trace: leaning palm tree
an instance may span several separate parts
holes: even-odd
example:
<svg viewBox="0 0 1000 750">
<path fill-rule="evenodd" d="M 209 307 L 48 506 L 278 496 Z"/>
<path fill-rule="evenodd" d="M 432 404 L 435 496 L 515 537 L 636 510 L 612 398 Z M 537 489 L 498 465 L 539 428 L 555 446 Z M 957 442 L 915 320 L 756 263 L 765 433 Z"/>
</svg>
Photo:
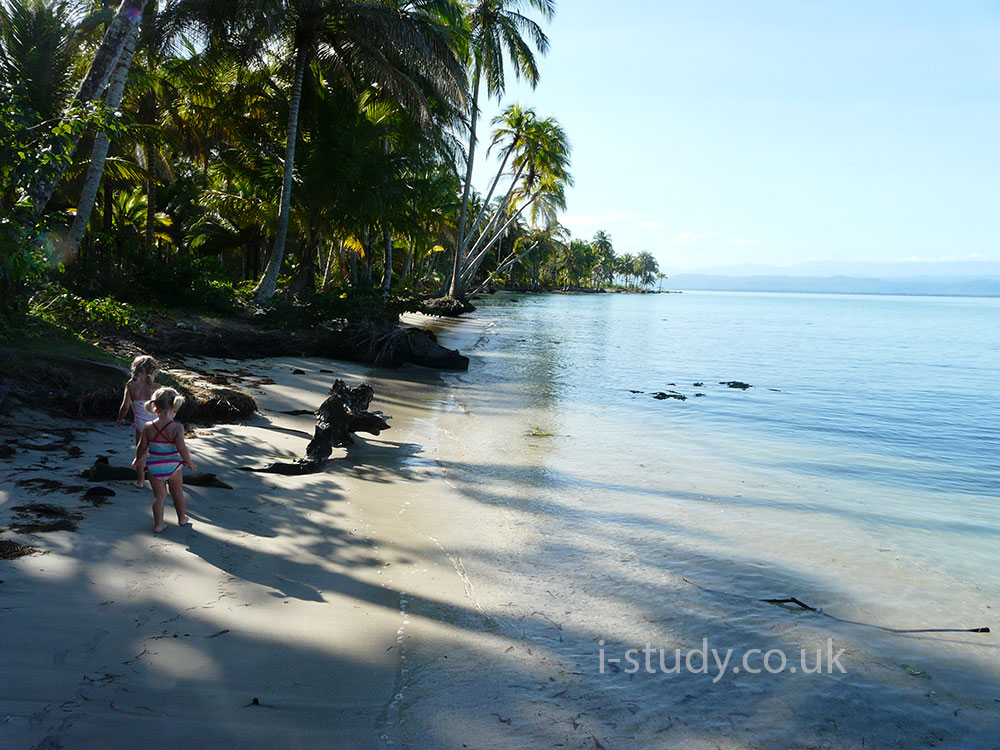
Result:
<svg viewBox="0 0 1000 750">
<path fill-rule="evenodd" d="M 305 72 L 314 63 L 340 75 L 348 87 L 356 90 L 374 82 L 427 124 L 431 121 L 427 99 L 415 81 L 430 82 L 442 98 L 461 99 L 464 71 L 453 49 L 454 35 L 446 23 L 459 16 L 455 0 L 414 0 L 405 4 L 376 0 L 215 0 L 181 0 L 178 17 L 200 23 L 207 32 L 218 30 L 242 43 L 242 49 L 261 57 L 278 49 L 283 59 L 291 61 L 285 153 L 278 222 L 268 264 L 254 292 L 259 302 L 267 302 L 274 294 L 283 260 L 290 213 L 299 117 Z"/>
<path fill-rule="evenodd" d="M 487 254 L 501 239 L 512 224 L 528 211 L 533 226 L 554 224 L 557 211 L 565 208 L 565 187 L 572 184 L 572 178 L 568 171 L 570 148 L 565 132 L 553 118 L 538 119 L 533 113 L 516 129 L 516 140 L 509 145 L 513 178 L 506 194 L 494 210 L 493 217 L 479 234 L 463 256 L 451 287 L 461 294 L 474 277 Z M 501 129 L 497 132 L 515 133 Z"/>
<path fill-rule="evenodd" d="M 499 99 L 505 91 L 504 52 L 509 57 L 516 77 L 525 79 L 533 87 L 538 83 L 538 71 L 535 58 L 526 36 L 543 55 L 548 49 L 548 39 L 538 24 L 519 11 L 526 4 L 538 10 L 547 21 L 553 17 L 555 5 L 554 0 L 476 0 L 468 10 L 467 19 L 470 30 L 470 60 L 472 83 L 469 118 L 469 142 L 466 158 L 465 177 L 449 288 L 448 293 L 452 298 L 461 297 L 464 291 L 461 278 L 462 257 L 467 253 L 472 232 L 467 233 L 467 212 L 471 192 L 481 85 L 485 78 L 488 96 Z"/>
<path fill-rule="evenodd" d="M 104 37 L 75 93 L 70 100 L 70 108 L 87 105 L 101 97 L 126 49 L 134 38 L 148 0 L 123 0 L 108 25 Z M 34 219 L 41 215 L 55 191 L 68 166 L 79 139 L 79 134 L 71 134 L 61 147 L 61 153 L 38 171 L 28 193 L 31 203 L 31 213 L 29 218 Z"/>
</svg>

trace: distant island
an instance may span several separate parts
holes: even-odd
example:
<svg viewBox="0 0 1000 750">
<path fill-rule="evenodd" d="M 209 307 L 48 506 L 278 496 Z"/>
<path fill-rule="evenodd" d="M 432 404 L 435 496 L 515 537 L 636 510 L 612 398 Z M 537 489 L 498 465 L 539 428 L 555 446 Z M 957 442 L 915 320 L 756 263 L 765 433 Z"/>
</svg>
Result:
<svg viewBox="0 0 1000 750">
<path fill-rule="evenodd" d="M 669 288 L 676 290 L 867 294 L 880 295 L 966 296 L 1000 297 L 1000 263 L 985 261 L 871 263 L 840 261 L 814 261 L 786 267 L 753 265 L 731 266 L 670 274 Z"/>
</svg>

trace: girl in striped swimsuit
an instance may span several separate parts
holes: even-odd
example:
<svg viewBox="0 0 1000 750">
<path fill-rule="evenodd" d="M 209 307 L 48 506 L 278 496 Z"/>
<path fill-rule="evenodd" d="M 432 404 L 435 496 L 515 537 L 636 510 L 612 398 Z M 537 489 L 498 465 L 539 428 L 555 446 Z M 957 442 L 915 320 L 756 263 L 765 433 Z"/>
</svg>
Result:
<svg viewBox="0 0 1000 750">
<path fill-rule="evenodd" d="M 146 408 L 156 414 L 156 418 L 142 428 L 133 466 L 139 466 L 144 461 L 149 473 L 154 496 L 152 507 L 154 522 L 153 533 L 161 533 L 165 527 L 163 518 L 166 498 L 169 490 L 177 516 L 178 526 L 184 526 L 190 524 L 187 518 L 181 467 L 186 466 L 196 471 L 185 444 L 183 427 L 172 420 L 185 401 L 173 388 L 160 387 L 153 395 L 152 399 L 146 403 Z"/>
<path fill-rule="evenodd" d="M 117 423 L 121 426 L 125 426 L 125 419 L 130 407 L 133 413 L 133 422 L 132 427 L 135 433 L 135 441 L 138 445 L 142 429 L 147 423 L 155 419 L 155 414 L 149 412 L 145 407 L 146 402 L 151 398 L 154 388 L 154 382 L 158 369 L 158 365 L 154 359 L 146 354 L 135 358 L 131 365 L 132 378 L 126 385 L 123 399 L 118 415 Z M 136 464 L 137 476 L 133 484 L 138 488 L 143 488 L 145 480 L 145 463 Z"/>
</svg>

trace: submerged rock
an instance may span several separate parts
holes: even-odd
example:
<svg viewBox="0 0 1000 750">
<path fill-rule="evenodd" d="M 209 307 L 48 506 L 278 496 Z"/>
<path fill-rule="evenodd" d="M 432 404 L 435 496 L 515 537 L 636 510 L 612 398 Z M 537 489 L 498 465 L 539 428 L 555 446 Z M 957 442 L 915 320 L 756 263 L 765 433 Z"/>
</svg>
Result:
<svg viewBox="0 0 1000 750">
<path fill-rule="evenodd" d="M 652 396 L 653 398 L 658 400 L 673 399 L 684 401 L 688 397 L 678 393 L 674 393 L 658 392 Z"/>
<path fill-rule="evenodd" d="M 744 382 L 738 381 L 719 381 L 719 384 L 725 385 L 730 388 L 745 390 L 753 386 L 749 384 Z"/>
</svg>

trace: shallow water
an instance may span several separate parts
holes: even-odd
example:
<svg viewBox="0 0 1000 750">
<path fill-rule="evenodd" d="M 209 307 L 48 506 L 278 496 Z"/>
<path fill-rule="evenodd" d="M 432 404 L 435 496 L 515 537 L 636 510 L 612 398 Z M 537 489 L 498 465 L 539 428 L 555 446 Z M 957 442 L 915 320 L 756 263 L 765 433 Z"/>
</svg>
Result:
<svg viewBox="0 0 1000 750">
<path fill-rule="evenodd" d="M 538 429 L 549 433 L 541 466 L 551 474 L 563 471 L 592 484 L 615 482 L 626 470 L 631 485 L 661 486 L 664 470 L 679 471 L 693 456 L 679 452 L 678 439 L 697 456 L 779 487 L 795 487 L 799 513 L 789 508 L 788 523 L 811 524 L 808 515 L 851 517 L 889 544 L 918 548 L 921 560 L 992 597 L 1000 593 L 1000 567 L 996 566 L 1000 528 L 1000 395 L 996 390 L 1000 361 L 1000 299 L 926 298 L 720 293 L 688 293 L 680 295 L 537 296 L 486 303 L 478 314 L 495 322 L 497 334 L 480 346 L 472 383 L 516 383 L 523 407 L 536 415 Z M 651 399 L 656 391 L 679 392 L 687 401 Z M 730 389 L 718 381 L 744 381 L 754 386 L 748 390 Z M 709 493 L 713 479 L 706 477 L 698 485 Z"/>
<path fill-rule="evenodd" d="M 433 529 L 474 589 L 491 638 L 503 638 L 507 651 L 471 644 L 459 660 L 427 648 L 423 668 L 407 692 L 410 736 L 429 741 L 472 695 L 497 707 L 496 747 L 513 742 L 577 746 L 772 747 L 794 742 L 831 747 L 975 747 L 1000 733 L 1000 677 L 997 634 L 897 634 L 885 629 L 998 627 L 995 605 L 1000 589 L 997 510 L 1000 398 L 993 392 L 1000 359 L 1000 300 L 720 293 L 500 296 L 483 303 L 475 319 L 488 331 L 472 349 L 470 372 L 455 376 L 434 420 L 442 439 L 432 452 L 455 493 L 444 505 L 449 525 Z M 737 653 L 777 648 L 789 657 L 832 640 L 846 651 L 847 675 L 731 675 L 716 681 L 699 674 L 604 673 L 599 658 L 634 648 L 694 649 L 704 640 Z M 777 608 L 760 600 L 792 596 L 831 615 Z M 652 398 L 659 391 L 681 394 L 686 400 Z M 719 381 L 744 381 L 748 390 L 730 388 Z"/>
</svg>

